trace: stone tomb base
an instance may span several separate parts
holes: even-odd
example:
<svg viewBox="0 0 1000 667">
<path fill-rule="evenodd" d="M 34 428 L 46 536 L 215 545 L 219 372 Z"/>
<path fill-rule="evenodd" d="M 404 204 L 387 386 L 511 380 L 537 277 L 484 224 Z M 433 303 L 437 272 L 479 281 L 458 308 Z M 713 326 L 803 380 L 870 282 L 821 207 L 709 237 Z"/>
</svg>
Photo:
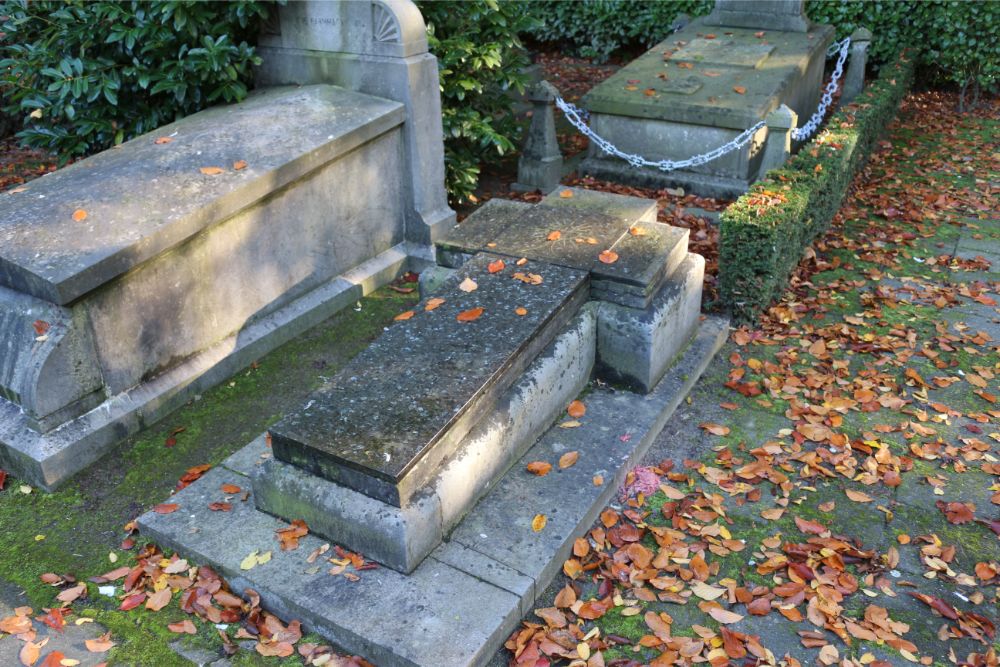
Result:
<svg viewBox="0 0 1000 667">
<path fill-rule="evenodd" d="M 23 193 L 4 195 L 0 223 L 0 467 L 49 490 L 102 455 L 107 448 L 398 274 L 407 264 L 402 128 L 405 118 L 402 104 L 327 85 L 260 90 L 243 103 L 206 110 L 26 184 Z"/>
<path fill-rule="evenodd" d="M 687 231 L 655 223 L 655 202 L 572 189 L 533 206 L 493 200 L 440 242 L 443 280 L 419 305 L 270 430 L 270 450 L 263 436 L 174 498 L 182 509 L 170 515 L 145 514 L 139 522 L 146 535 L 224 573 L 239 591 L 246 585 L 260 592 L 266 606 L 383 665 L 479 665 L 488 660 L 562 565 L 575 537 L 591 523 L 725 339 L 727 323 L 699 317 L 703 259 L 687 252 Z M 363 572 L 355 584 L 304 561 L 325 538 L 384 566 Z M 573 428 L 561 428 L 566 406 L 596 372 L 599 377 L 626 384 L 638 391 L 594 386 L 586 397 L 587 412 Z M 274 532 L 281 520 L 305 519 L 311 535 L 295 552 L 278 553 Z M 224 481 L 252 490 L 251 499 L 223 518 L 207 509 Z M 578 464 L 540 478 L 525 472 L 529 460 L 554 460 L 573 449 L 581 453 Z M 238 569 L 242 557 L 254 550 L 275 552 L 273 561 L 248 572 Z M 531 529 L 533 516 L 546 514 L 549 525 L 539 533 Z M 615 263 L 597 259 L 609 248 L 619 254 Z M 463 323 L 460 314 L 482 307 L 481 315 Z M 458 287 L 471 279 L 474 290 Z"/>
<path fill-rule="evenodd" d="M 680 161 L 722 146 L 759 122 L 782 104 L 788 105 L 803 122 L 815 111 L 820 98 L 826 50 L 835 34 L 831 26 L 811 25 L 807 32 L 707 25 L 704 19 L 697 19 L 591 90 L 581 103 L 589 112 L 592 130 L 626 153 L 637 154 L 654 162 L 665 159 Z M 759 176 L 767 127 L 756 132 L 748 144 L 704 165 L 667 172 L 648 167 L 639 168 L 601 151 L 593 142 L 581 170 L 597 177 L 643 186 L 682 187 L 703 196 L 732 198 L 741 195 Z"/>
</svg>

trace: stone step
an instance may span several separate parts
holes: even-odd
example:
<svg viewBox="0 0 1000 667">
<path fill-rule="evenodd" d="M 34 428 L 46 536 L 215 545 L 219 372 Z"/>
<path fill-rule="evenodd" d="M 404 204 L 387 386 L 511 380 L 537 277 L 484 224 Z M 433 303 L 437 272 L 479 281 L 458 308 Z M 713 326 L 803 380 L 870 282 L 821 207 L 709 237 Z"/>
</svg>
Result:
<svg viewBox="0 0 1000 667">
<path fill-rule="evenodd" d="M 281 552 L 274 531 L 287 525 L 254 507 L 256 498 L 233 504 L 232 513 L 212 512 L 207 505 L 222 498 L 219 487 L 227 482 L 246 488 L 255 469 L 272 457 L 262 436 L 170 500 L 182 507 L 172 514 L 147 513 L 138 519 L 143 534 L 201 564 L 210 564 L 229 580 L 235 591 L 250 587 L 260 593 L 264 607 L 288 619 L 300 619 L 307 631 L 315 631 L 348 651 L 358 653 L 385 667 L 485 666 L 559 570 L 577 537 L 587 530 L 706 367 L 728 332 L 728 321 L 709 317 L 655 389 L 646 395 L 597 387 L 585 397 L 587 412 L 578 429 L 552 428 L 505 473 L 451 534 L 450 541 L 437 548 L 409 575 L 382 567 L 357 573 L 358 582 L 327 573 L 328 563 L 307 563 L 307 556 L 325 541 L 311 534 L 301 539 L 299 549 Z M 523 470 L 528 461 L 557 459 L 564 451 L 580 451 L 577 464 L 539 479 Z M 244 571 L 239 564 L 253 550 L 272 552 L 270 562 Z M 545 514 L 549 523 L 540 533 L 530 527 L 534 514 Z M 594 475 L 604 476 L 602 485 L 593 484 Z"/>
<path fill-rule="evenodd" d="M 491 273 L 488 266 L 501 257 L 484 252 L 468 262 L 434 295 L 444 300 L 436 309 L 426 310 L 426 301 L 418 304 L 411 319 L 396 323 L 311 397 L 302 409 L 282 419 L 270 430 L 275 457 L 320 478 L 339 484 L 398 508 L 406 507 L 411 499 L 436 473 L 440 463 L 456 451 L 463 439 L 540 353 L 577 313 L 589 294 L 587 273 L 560 266 L 528 262 L 519 267 L 509 260 L 499 272 Z M 475 321 L 457 322 L 458 314 L 480 307 L 484 313 Z M 463 291 L 460 284 L 470 278 L 478 287 L 473 291 Z M 535 275 L 540 284 L 530 284 L 514 277 Z"/>
</svg>

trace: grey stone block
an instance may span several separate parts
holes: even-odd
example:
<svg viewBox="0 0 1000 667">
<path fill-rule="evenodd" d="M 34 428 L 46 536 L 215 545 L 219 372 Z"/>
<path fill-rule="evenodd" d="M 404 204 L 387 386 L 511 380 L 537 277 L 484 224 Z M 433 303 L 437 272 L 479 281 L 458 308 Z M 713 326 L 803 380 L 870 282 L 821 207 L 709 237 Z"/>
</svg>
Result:
<svg viewBox="0 0 1000 667">
<path fill-rule="evenodd" d="M 237 467 L 251 470 L 257 506 L 268 513 L 288 519 L 301 518 L 316 532 L 402 572 L 411 572 L 493 483 L 553 421 L 588 382 L 595 357 L 596 341 L 596 309 L 588 305 L 558 337 L 537 357 L 524 374 L 477 426 L 464 438 L 458 451 L 442 463 L 436 474 L 419 495 L 400 508 L 311 475 L 291 466 L 266 459 L 260 464 L 251 462 L 255 455 L 259 462 L 262 438 L 258 438 L 240 452 Z"/>
<path fill-rule="evenodd" d="M 519 571 L 455 542 L 446 542 L 430 553 L 432 558 L 509 592 L 521 598 L 521 615 L 527 615 L 532 609 L 536 593 L 533 579 Z"/>
<path fill-rule="evenodd" d="M 498 257 L 482 253 L 465 265 L 438 294 L 447 300 L 437 308 L 427 312 L 419 305 L 413 318 L 396 324 L 341 370 L 328 384 L 315 392 L 303 408 L 286 416 L 270 430 L 275 458 L 401 508 L 435 474 L 438 464 L 456 450 L 464 437 L 578 311 L 589 291 L 586 274 L 571 269 L 531 263 L 490 274 L 486 266 Z M 517 270 L 536 271 L 545 278 L 542 284 L 528 285 L 511 277 Z M 481 318 L 467 323 L 455 321 L 458 314 L 474 307 L 486 309 Z M 471 275 L 479 285 L 473 292 L 459 290 L 459 281 Z M 522 317 L 514 311 L 520 305 L 528 310 Z"/>
<path fill-rule="evenodd" d="M 270 447 L 267 443 L 266 434 L 262 434 L 249 443 L 226 458 L 220 465 L 229 470 L 248 477 L 252 475 L 255 470 L 273 458 Z"/>
<path fill-rule="evenodd" d="M 633 225 L 612 248 L 619 256 L 612 264 L 595 263 L 591 271 L 591 293 L 594 298 L 636 308 L 646 308 L 661 288 L 668 276 L 672 275 L 687 255 L 689 230 L 656 222 L 641 221 Z"/>
<path fill-rule="evenodd" d="M 807 32 L 811 24 L 805 14 L 804 0 L 720 0 L 716 0 L 715 9 L 705 20 L 705 25 L 710 26 L 735 27 L 781 31 Z"/>
<path fill-rule="evenodd" d="M 638 309 L 611 303 L 601 303 L 598 318 L 598 352 L 597 373 L 610 382 L 623 383 L 640 392 L 649 392 L 654 387 L 668 367 L 693 334 L 698 324 L 704 271 L 704 260 L 700 255 L 689 254 L 646 309 Z"/>
<path fill-rule="evenodd" d="M 657 201 L 650 199 L 573 187 L 563 187 L 543 198 L 540 204 L 557 208 L 580 209 L 618 219 L 629 225 L 641 222 L 657 222 Z M 568 191 L 572 196 L 563 196 Z"/>
<path fill-rule="evenodd" d="M 524 212 L 530 209 L 532 205 L 524 202 L 494 198 L 485 203 L 460 223 L 448 231 L 437 243 L 437 256 L 439 264 L 456 269 L 469 260 L 475 253 L 492 250 L 485 245 L 493 241 Z"/>
<path fill-rule="evenodd" d="M 426 299 L 447 283 L 448 280 L 454 275 L 456 270 L 442 266 L 433 266 L 422 271 L 419 276 L 419 293 L 421 299 Z M 471 255 L 467 257 L 471 260 Z"/>
</svg>

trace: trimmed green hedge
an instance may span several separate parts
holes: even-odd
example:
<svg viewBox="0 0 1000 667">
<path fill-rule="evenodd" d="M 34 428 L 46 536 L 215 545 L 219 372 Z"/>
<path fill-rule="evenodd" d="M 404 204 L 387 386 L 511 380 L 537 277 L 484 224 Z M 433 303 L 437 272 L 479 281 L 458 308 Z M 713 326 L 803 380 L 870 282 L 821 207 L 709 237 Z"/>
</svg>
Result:
<svg viewBox="0 0 1000 667">
<path fill-rule="evenodd" d="M 849 105 L 837 111 L 828 121 L 824 132 L 800 150 L 783 168 L 775 170 L 725 210 L 720 219 L 720 298 L 737 322 L 752 322 L 782 292 L 792 271 L 806 248 L 828 225 L 839 208 L 854 175 L 862 168 L 885 129 L 896 113 L 913 80 L 914 63 L 911 55 L 903 54 L 893 63 L 884 67 L 879 77 Z"/>
</svg>

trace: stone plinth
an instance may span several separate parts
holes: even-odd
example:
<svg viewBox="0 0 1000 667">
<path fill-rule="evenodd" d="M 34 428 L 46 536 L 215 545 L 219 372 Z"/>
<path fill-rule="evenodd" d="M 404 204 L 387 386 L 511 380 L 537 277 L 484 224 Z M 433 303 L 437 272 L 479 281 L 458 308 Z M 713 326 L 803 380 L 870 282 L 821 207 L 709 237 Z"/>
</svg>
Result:
<svg viewBox="0 0 1000 667">
<path fill-rule="evenodd" d="M 402 104 L 327 85 L 261 91 L 242 103 L 201 112 L 29 183 L 21 193 L 5 196 L 0 218 L 0 420 L 0 466 L 49 488 L 96 458 L 109 445 L 351 301 L 400 269 L 406 259 L 404 194 L 408 188 L 402 162 L 404 109 Z"/>
<path fill-rule="evenodd" d="M 711 26 L 701 18 L 659 44 L 589 92 L 581 102 L 590 112 L 592 129 L 624 152 L 637 154 L 654 161 L 666 159 L 680 161 L 728 143 L 784 103 L 801 118 L 808 118 L 818 105 L 827 46 L 834 36 L 830 26 L 811 26 L 808 31 L 784 31 L 759 27 Z M 732 197 L 743 193 L 760 174 L 761 158 L 767 135 L 766 127 L 757 131 L 747 145 L 704 165 L 666 172 L 653 168 L 635 168 L 623 160 L 604 154 L 594 143 L 581 169 L 597 176 L 641 185 L 680 186 L 702 195 Z"/>
</svg>

